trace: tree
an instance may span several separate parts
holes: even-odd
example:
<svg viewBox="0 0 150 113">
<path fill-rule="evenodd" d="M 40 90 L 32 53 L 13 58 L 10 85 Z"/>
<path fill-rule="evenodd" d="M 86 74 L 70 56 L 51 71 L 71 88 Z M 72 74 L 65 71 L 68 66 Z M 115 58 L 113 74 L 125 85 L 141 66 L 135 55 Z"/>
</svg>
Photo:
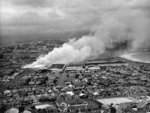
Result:
<svg viewBox="0 0 150 113">
<path fill-rule="evenodd" d="M 19 113 L 24 113 L 22 112 L 26 109 L 22 106 L 20 106 L 19 109 Z"/>
<path fill-rule="evenodd" d="M 110 107 L 110 112 L 112 113 L 116 113 L 116 108 L 112 107 Z"/>
</svg>

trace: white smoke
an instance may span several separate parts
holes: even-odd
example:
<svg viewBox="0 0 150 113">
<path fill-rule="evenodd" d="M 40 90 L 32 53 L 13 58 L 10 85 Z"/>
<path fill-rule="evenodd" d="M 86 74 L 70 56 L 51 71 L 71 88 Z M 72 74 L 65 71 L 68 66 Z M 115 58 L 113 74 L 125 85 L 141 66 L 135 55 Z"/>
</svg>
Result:
<svg viewBox="0 0 150 113">
<path fill-rule="evenodd" d="M 127 50 L 134 51 L 140 48 L 149 46 L 150 38 L 150 31 L 149 33 L 150 27 L 150 20 L 148 15 L 147 15 L 149 11 L 141 9 L 142 8 L 128 7 L 123 5 L 121 8 L 115 7 L 119 9 L 117 9 L 107 12 L 100 9 L 99 23 L 95 25 L 93 25 L 92 30 L 95 34 L 92 36 L 84 36 L 77 40 L 75 39 L 70 40 L 68 43 L 63 44 L 63 46 L 59 48 L 55 48 L 50 52 L 47 55 L 41 56 L 36 61 L 31 64 L 24 66 L 24 68 L 42 68 L 48 66 L 49 66 L 54 63 L 62 63 L 67 64 L 71 63 L 80 62 L 90 58 L 94 58 L 98 56 L 105 51 L 106 48 L 113 48 L 113 42 L 120 42 L 124 40 L 130 40 L 132 41 L 130 47 L 129 46 Z M 142 4 L 142 7 L 143 7 L 148 4 Z M 135 4 L 137 4 L 137 0 L 135 0 Z M 103 7 L 107 7 L 106 3 Z M 121 3 L 124 3 L 125 0 L 121 0 L 124 1 Z M 140 0 L 140 3 L 142 3 Z"/>
<path fill-rule="evenodd" d="M 74 39 L 69 41 L 68 43 L 63 44 L 63 46 L 59 48 L 54 48 L 54 50 L 53 51 L 48 53 L 47 55 L 41 56 L 37 59 L 37 61 L 32 63 L 32 64 L 27 65 L 23 68 L 42 68 L 46 66 L 51 66 L 51 64 L 56 63 L 62 63 L 66 64 L 76 62 L 80 62 L 90 57 L 94 57 L 98 55 L 98 54 L 103 52 L 104 50 L 104 44 L 99 41 L 98 38 L 89 36 L 83 36 L 82 38 L 78 40 Z M 99 44 L 99 48 L 98 46 Z"/>
<path fill-rule="evenodd" d="M 112 46 L 113 48 L 112 42 L 120 42 L 124 40 L 130 40 L 132 41 L 131 46 L 129 49 L 130 51 L 134 51 L 140 48 L 144 47 L 149 46 L 150 36 L 150 19 L 146 17 L 144 12 L 135 10 L 134 9 L 131 13 L 130 11 L 132 10 L 127 10 L 121 10 L 104 15 L 100 22 L 101 22 L 97 28 L 95 34 L 95 36 L 100 38 L 100 42 L 101 40 L 107 46 Z"/>
</svg>

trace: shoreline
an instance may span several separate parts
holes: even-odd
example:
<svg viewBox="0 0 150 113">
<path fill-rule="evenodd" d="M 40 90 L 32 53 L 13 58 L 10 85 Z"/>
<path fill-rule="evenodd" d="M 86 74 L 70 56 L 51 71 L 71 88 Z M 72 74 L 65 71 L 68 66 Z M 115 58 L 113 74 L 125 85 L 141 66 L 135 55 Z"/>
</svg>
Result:
<svg viewBox="0 0 150 113">
<path fill-rule="evenodd" d="M 142 53 L 126 53 L 128 54 L 124 54 L 119 57 L 126 59 L 127 60 L 128 60 L 136 62 L 146 63 L 149 64 L 150 62 L 150 61 L 143 61 L 137 58 L 133 57 L 135 55 L 140 54 Z M 141 52 L 144 53 L 150 53 L 150 52 Z"/>
</svg>

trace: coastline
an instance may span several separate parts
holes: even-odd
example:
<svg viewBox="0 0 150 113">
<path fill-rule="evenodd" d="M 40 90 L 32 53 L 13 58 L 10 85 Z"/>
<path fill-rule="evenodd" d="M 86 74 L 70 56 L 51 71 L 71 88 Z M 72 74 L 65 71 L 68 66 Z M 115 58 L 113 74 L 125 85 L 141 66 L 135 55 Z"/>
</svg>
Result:
<svg viewBox="0 0 150 113">
<path fill-rule="evenodd" d="M 146 63 L 150 63 L 150 61 L 145 61 L 134 57 L 134 55 L 140 54 L 142 53 L 127 53 L 120 56 L 120 57 L 125 59 L 128 60 L 136 62 Z M 144 53 L 150 53 L 150 52 L 141 52 Z"/>
</svg>

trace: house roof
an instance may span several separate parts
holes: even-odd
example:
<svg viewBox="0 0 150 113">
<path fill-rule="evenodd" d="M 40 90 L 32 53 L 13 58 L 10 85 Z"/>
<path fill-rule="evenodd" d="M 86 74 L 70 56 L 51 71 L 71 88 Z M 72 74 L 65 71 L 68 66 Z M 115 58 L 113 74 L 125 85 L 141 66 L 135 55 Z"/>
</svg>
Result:
<svg viewBox="0 0 150 113">
<path fill-rule="evenodd" d="M 84 102 L 85 101 L 83 101 L 79 99 L 75 99 L 67 100 L 60 99 L 56 101 L 56 103 L 61 104 L 63 102 L 67 104 L 75 105 L 76 104 L 80 104 Z"/>
<path fill-rule="evenodd" d="M 147 96 L 147 93 L 145 92 L 139 92 L 134 95 L 141 96 Z"/>
</svg>

